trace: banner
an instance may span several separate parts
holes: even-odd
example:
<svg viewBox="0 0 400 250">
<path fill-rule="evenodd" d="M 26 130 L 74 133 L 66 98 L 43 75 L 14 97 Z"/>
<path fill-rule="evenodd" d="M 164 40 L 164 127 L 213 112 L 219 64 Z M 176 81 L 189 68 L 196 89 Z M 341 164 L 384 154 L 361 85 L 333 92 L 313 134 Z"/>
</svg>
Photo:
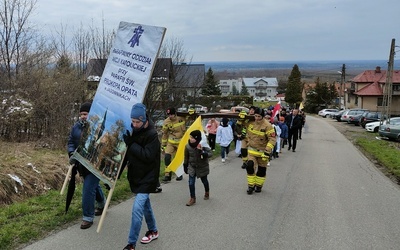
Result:
<svg viewBox="0 0 400 250">
<path fill-rule="evenodd" d="M 161 44 L 165 34 L 166 28 L 160 27 L 143 25 L 124 22 L 120 22 L 114 43 L 109 56 L 97 90 L 89 113 L 87 128 L 81 141 L 82 143 L 72 157 L 81 163 L 102 181 L 111 187 L 118 176 L 119 171 L 126 149 L 122 136 L 127 129 L 131 130 L 131 124 L 130 113 L 132 105 L 139 102 L 142 102 L 155 65 Z"/>
</svg>

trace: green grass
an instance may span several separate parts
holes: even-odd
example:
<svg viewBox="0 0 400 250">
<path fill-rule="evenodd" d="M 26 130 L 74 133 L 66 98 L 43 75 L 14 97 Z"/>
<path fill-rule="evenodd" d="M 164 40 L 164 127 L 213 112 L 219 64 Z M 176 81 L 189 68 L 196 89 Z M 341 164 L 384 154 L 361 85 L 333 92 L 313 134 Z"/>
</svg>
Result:
<svg viewBox="0 0 400 250">
<path fill-rule="evenodd" d="M 400 177 L 400 163 L 399 144 L 397 143 L 385 140 L 380 140 L 362 137 L 356 139 L 356 144 L 360 146 L 364 150 L 381 165 L 385 166 L 388 171 L 396 176 Z"/>
</svg>

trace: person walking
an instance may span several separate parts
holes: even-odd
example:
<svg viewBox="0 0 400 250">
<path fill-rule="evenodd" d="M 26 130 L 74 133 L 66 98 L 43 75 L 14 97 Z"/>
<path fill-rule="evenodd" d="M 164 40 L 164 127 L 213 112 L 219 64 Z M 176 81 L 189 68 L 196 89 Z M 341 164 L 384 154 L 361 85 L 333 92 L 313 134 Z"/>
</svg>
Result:
<svg viewBox="0 0 400 250">
<path fill-rule="evenodd" d="M 299 129 L 299 138 L 301 141 L 302 137 L 302 128 L 304 127 L 306 120 L 306 116 L 304 112 L 305 111 L 299 111 L 299 115 L 301 119 L 301 125 Z"/>
<path fill-rule="evenodd" d="M 247 149 L 248 141 L 246 137 L 247 131 L 246 132 L 246 127 L 250 121 L 250 119 L 247 119 L 246 116 L 247 115 L 245 111 L 243 111 L 239 113 L 239 117 L 236 124 L 236 133 L 238 140 L 241 140 L 241 150 L 240 154 L 242 159 L 242 164 L 241 168 L 244 169 L 246 168 L 248 159 L 248 153 Z M 252 105 L 249 109 L 249 115 L 254 115 L 254 113 L 257 107 L 253 106 Z"/>
<path fill-rule="evenodd" d="M 183 164 L 184 168 L 184 172 L 189 175 L 189 179 L 188 184 L 189 184 L 190 200 L 186 204 L 186 206 L 193 206 L 196 202 L 195 184 L 196 178 L 200 178 L 204 186 L 205 192 L 204 196 L 204 200 L 209 200 L 209 183 L 207 177 L 210 171 L 209 166 L 209 159 L 212 155 L 211 148 L 207 147 L 203 147 L 200 143 L 202 136 L 200 130 L 195 130 L 190 133 L 190 137 L 188 142 L 185 147 L 184 156 L 184 162 Z"/>
<path fill-rule="evenodd" d="M 208 141 L 212 151 L 215 151 L 216 137 L 217 128 L 219 127 L 219 123 L 217 122 L 215 118 L 211 118 L 207 123 L 206 127 L 208 135 Z"/>
<path fill-rule="evenodd" d="M 74 160 L 70 159 L 70 163 L 74 164 L 74 168 L 76 168 L 79 173 L 83 178 L 82 201 L 82 207 L 83 217 L 82 222 L 80 226 L 81 229 L 88 229 L 93 225 L 94 217 L 102 214 L 105 205 L 105 201 L 104 194 L 100 185 L 99 184 L 100 180 L 80 163 Z M 85 102 L 80 107 L 79 114 L 79 118 L 72 128 L 69 135 L 67 148 L 69 157 L 71 157 L 81 142 L 81 138 L 83 138 L 85 131 L 89 131 L 88 129 L 89 125 L 87 121 L 88 116 L 91 106 L 91 102 Z"/>
<path fill-rule="evenodd" d="M 281 149 L 284 148 L 284 143 L 288 138 L 288 127 L 285 122 L 285 119 L 282 115 L 279 119 L 278 125 L 281 129 L 281 132 L 279 140 L 280 140 L 280 144 L 279 153 L 281 153 Z"/>
<path fill-rule="evenodd" d="M 250 122 L 247 126 L 248 150 L 248 157 L 249 159 L 246 165 L 247 179 L 248 188 L 247 189 L 247 194 L 251 195 L 254 191 L 257 193 L 261 192 L 263 186 L 266 179 L 267 166 L 276 142 L 275 131 L 273 127 L 270 122 L 263 118 L 264 116 L 264 111 L 260 108 L 256 108 L 254 116 L 255 120 Z"/>
<path fill-rule="evenodd" d="M 299 115 L 298 117 L 298 109 L 293 109 L 292 114 L 287 115 L 285 120 L 288 127 L 288 150 L 291 150 L 292 148 L 292 152 L 295 152 L 297 144 L 298 135 L 299 129 L 302 125 L 301 124 L 301 119 Z"/>
<path fill-rule="evenodd" d="M 233 133 L 232 129 L 228 123 L 229 123 L 229 119 L 225 117 L 222 120 L 221 125 L 217 128 L 216 137 L 216 143 L 220 144 L 221 152 L 221 161 L 224 163 L 226 160 L 229 153 L 229 150 L 230 144 L 234 138 L 233 137 Z"/>
<path fill-rule="evenodd" d="M 131 119 L 132 133 L 127 130 L 123 137 L 124 141 L 127 147 L 124 163 L 120 171 L 121 173 L 126 165 L 128 169 L 127 175 L 131 191 L 136 195 L 133 204 L 132 209 L 131 224 L 128 237 L 128 243 L 123 250 L 134 250 L 136 245 L 141 228 L 143 216 L 145 219 L 148 230 L 140 241 L 143 245 L 149 243 L 159 237 L 156 221 L 150 201 L 150 193 L 155 193 L 159 177 L 161 157 L 160 146 L 161 146 L 156 129 L 152 123 L 150 123 L 146 115 L 146 107 L 141 103 L 137 103 L 132 106 L 131 113 Z"/>
<path fill-rule="evenodd" d="M 161 147 L 164 154 L 164 159 L 165 167 L 167 168 L 171 162 L 173 157 L 176 153 L 180 142 L 186 130 L 186 118 L 177 116 L 175 108 L 168 108 L 166 112 L 168 117 L 164 121 L 162 129 L 162 143 Z M 166 170 L 163 180 L 165 182 L 171 181 L 172 172 Z M 176 176 L 176 180 L 178 181 L 182 180 L 183 176 Z"/>
</svg>

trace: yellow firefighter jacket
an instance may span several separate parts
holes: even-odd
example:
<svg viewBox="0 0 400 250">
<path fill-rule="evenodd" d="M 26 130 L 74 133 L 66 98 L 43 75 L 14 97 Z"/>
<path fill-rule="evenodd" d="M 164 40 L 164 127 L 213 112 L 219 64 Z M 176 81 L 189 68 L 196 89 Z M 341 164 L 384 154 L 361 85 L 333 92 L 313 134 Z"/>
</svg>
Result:
<svg viewBox="0 0 400 250">
<path fill-rule="evenodd" d="M 254 156 L 259 157 L 265 152 L 271 154 L 275 145 L 276 141 L 275 132 L 274 128 L 265 118 L 260 121 L 251 121 L 247 126 L 248 151 L 249 154 Z"/>
<path fill-rule="evenodd" d="M 178 145 L 186 130 L 186 119 L 182 117 L 178 116 L 176 116 L 171 119 L 170 117 L 169 117 L 165 119 L 163 124 L 162 131 L 162 146 L 166 146 L 168 142 L 169 143 L 176 145 Z"/>
</svg>

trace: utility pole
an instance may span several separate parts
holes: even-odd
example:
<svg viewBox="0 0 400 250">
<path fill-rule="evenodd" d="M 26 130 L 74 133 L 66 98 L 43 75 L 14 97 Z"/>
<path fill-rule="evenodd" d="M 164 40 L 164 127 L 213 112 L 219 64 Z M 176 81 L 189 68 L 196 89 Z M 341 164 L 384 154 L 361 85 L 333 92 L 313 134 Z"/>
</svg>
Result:
<svg viewBox="0 0 400 250">
<path fill-rule="evenodd" d="M 343 98 L 343 102 L 344 109 L 346 109 L 346 105 L 345 88 L 346 90 L 345 85 L 345 64 L 342 65 L 342 70 L 340 71 L 341 75 L 340 92 L 340 105 L 342 101 Z M 339 107 L 342 108 L 342 107 L 343 106 Z M 343 97 L 342 96 L 343 94 Z"/>
<path fill-rule="evenodd" d="M 392 80 L 394 63 L 395 47 L 395 39 L 392 39 L 389 58 L 388 67 L 388 69 L 386 75 L 386 79 L 384 93 L 382 107 L 383 108 L 381 117 L 380 122 L 381 126 L 382 124 L 384 119 L 387 119 L 390 125 L 391 106 L 393 89 L 392 84 L 393 86 Z"/>
</svg>

